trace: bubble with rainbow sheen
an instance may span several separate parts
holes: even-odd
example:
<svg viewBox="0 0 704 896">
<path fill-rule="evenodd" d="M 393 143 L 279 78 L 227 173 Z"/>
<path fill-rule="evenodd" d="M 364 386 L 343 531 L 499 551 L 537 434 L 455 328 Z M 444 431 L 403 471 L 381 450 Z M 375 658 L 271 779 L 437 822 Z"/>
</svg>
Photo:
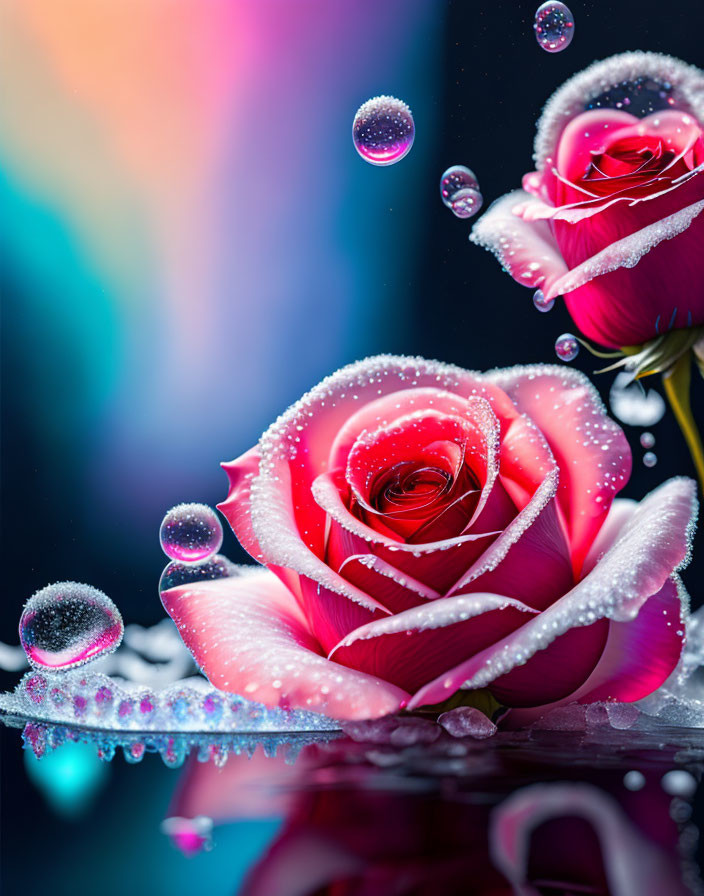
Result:
<svg viewBox="0 0 704 896">
<path fill-rule="evenodd" d="M 360 156 L 366 161 L 375 166 L 386 166 L 397 163 L 408 154 L 414 142 L 415 128 L 413 117 L 407 104 L 392 96 L 382 95 L 371 99 L 360 106 L 353 121 L 353 142 Z"/>
<path fill-rule="evenodd" d="M 216 553 L 222 545 L 223 531 L 219 518 L 211 507 L 198 503 L 183 503 L 174 507 L 167 512 L 160 526 L 160 543 L 163 551 L 170 559 L 187 563 L 192 563 L 204 560 Z"/>
<path fill-rule="evenodd" d="M 535 14 L 534 29 L 537 42 L 543 49 L 550 53 L 556 53 L 565 49 L 571 42 L 574 35 L 574 18 L 568 7 L 563 3 L 550 0 L 540 5 Z"/>
</svg>

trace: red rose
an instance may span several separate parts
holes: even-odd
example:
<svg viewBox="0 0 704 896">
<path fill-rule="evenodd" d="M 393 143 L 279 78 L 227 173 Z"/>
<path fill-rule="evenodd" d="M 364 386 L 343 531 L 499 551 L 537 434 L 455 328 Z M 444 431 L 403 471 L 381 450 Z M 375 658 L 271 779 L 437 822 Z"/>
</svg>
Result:
<svg viewBox="0 0 704 896">
<path fill-rule="evenodd" d="M 222 509 L 243 546 L 267 568 L 236 578 L 177 587 L 161 596 L 190 650 L 215 686 L 273 705 L 311 708 L 337 718 L 366 718 L 446 700 L 459 688 L 489 688 L 495 698 L 508 706 L 537 706 L 564 698 L 636 700 L 650 693 L 668 677 L 680 657 L 683 636 L 676 570 L 687 554 L 687 531 L 695 503 L 693 482 L 673 479 L 640 503 L 613 500 L 630 475 L 630 451 L 621 429 L 608 418 L 589 380 L 573 371 L 552 367 L 512 368 L 483 375 L 421 359 L 382 357 L 353 364 L 324 381 L 293 406 L 264 435 L 256 448 L 226 466 L 231 488 Z"/>
<path fill-rule="evenodd" d="M 523 177 L 523 189 L 498 200 L 475 226 L 472 240 L 491 249 L 518 283 L 541 289 L 549 299 L 562 295 L 576 324 L 586 336 L 609 347 L 635 346 L 677 328 L 690 328 L 704 324 L 704 106 L 704 72 L 658 54 L 628 53 L 597 63 L 567 82 L 550 100 L 539 123 L 536 147 L 537 170 Z M 595 108 L 584 111 L 594 98 L 612 86 L 644 76 L 666 82 L 673 106 L 638 119 L 623 108 Z"/>
</svg>

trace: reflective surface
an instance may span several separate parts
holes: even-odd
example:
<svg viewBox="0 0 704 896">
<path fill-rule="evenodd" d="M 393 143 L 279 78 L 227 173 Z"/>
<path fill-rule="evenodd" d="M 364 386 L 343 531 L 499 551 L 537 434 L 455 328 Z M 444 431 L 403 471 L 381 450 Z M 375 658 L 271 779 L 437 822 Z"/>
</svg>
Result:
<svg viewBox="0 0 704 896">
<path fill-rule="evenodd" d="M 25 890 L 29 866 L 35 892 L 116 894 L 126 892 L 200 893 L 254 896 L 340 894 L 602 894 L 652 896 L 700 892 L 696 822 L 700 801 L 696 791 L 704 757 L 700 732 L 663 727 L 649 732 L 601 727 L 581 732 L 535 730 L 500 733 L 486 740 L 440 736 L 433 742 L 404 746 L 361 742 L 339 735 L 291 736 L 285 746 L 266 736 L 229 740 L 230 756 L 214 735 L 173 741 L 173 749 L 191 754 L 180 771 L 171 771 L 147 750 L 142 763 L 129 767 L 119 754 L 110 764 L 97 759 L 88 736 L 63 728 L 63 745 L 46 751 L 39 761 L 29 749 L 22 761 L 17 731 L 4 727 L 5 757 L 17 775 L 4 807 L 14 823 L 5 827 L 5 876 L 8 892 Z M 56 730 L 47 730 L 44 743 L 57 741 Z M 41 841 L 42 862 L 32 864 Z"/>
</svg>

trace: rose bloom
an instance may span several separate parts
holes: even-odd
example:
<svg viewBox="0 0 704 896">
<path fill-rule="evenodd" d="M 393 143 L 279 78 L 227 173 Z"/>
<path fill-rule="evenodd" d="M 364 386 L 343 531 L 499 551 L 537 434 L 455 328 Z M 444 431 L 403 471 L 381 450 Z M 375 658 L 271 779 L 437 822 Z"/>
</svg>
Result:
<svg viewBox="0 0 704 896">
<path fill-rule="evenodd" d="M 627 53 L 596 64 L 569 81 L 551 98 L 539 123 L 535 151 L 538 168 L 523 178 L 523 188 L 498 200 L 475 226 L 472 241 L 491 249 L 518 283 L 542 290 L 548 299 L 563 295 L 572 318 L 584 335 L 606 346 L 619 348 L 641 344 L 673 329 L 704 325 L 704 131 L 704 73 L 671 58 L 648 53 Z M 585 108 L 589 101 L 608 87 L 643 75 L 670 84 L 672 106 L 637 119 L 624 108 Z"/>
<path fill-rule="evenodd" d="M 579 372 L 550 366 L 518 367 L 481 374 L 420 359 L 385 356 L 352 364 L 328 378 L 289 409 L 264 435 L 257 446 L 226 466 L 231 490 L 221 508 L 242 545 L 265 568 L 251 568 L 241 576 L 180 586 L 163 592 L 162 600 L 199 665 L 215 686 L 273 706 L 312 709 L 340 719 L 363 719 L 446 700 L 460 688 L 487 688 L 500 704 L 531 708 L 564 699 L 636 701 L 659 687 L 677 665 L 683 642 L 683 608 L 677 570 L 688 554 L 688 532 L 696 503 L 693 481 L 673 478 L 640 503 L 613 499 L 629 478 L 632 457 L 623 432 L 607 415 L 594 388 Z"/>
</svg>

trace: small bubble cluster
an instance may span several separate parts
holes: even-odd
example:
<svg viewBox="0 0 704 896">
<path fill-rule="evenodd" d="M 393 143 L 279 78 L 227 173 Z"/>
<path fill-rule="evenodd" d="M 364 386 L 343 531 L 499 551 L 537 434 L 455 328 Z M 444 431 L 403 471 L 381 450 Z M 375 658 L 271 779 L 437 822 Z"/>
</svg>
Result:
<svg viewBox="0 0 704 896">
<path fill-rule="evenodd" d="M 570 362 L 576 358 L 579 352 L 579 344 L 575 336 L 570 333 L 564 333 L 558 337 L 555 343 L 555 352 L 558 358 L 564 362 Z"/>
<path fill-rule="evenodd" d="M 476 176 L 469 168 L 461 165 L 454 165 L 447 169 L 442 175 L 440 183 L 440 192 L 443 203 L 452 210 L 456 217 L 466 219 L 476 214 L 480 209 L 483 203 L 483 199 Z"/>
<path fill-rule="evenodd" d="M 572 41 L 574 34 L 574 19 L 572 13 L 564 3 L 549 0 L 539 7 L 535 13 L 534 28 L 536 39 L 541 48 L 550 53 L 556 53 L 566 49 Z"/>
<path fill-rule="evenodd" d="M 60 582 L 43 588 L 27 601 L 20 619 L 19 630 L 21 644 L 31 664 L 36 667 L 64 670 L 79 666 L 116 649 L 121 642 L 124 629 L 121 616 L 116 606 L 104 593 L 89 585 L 73 582 Z"/>
<path fill-rule="evenodd" d="M 537 289 L 534 293 L 533 298 L 533 304 L 537 310 L 544 313 L 550 311 L 554 306 L 555 302 L 555 298 L 547 298 L 541 289 Z"/>
<path fill-rule="evenodd" d="M 160 544 L 165 554 L 173 560 L 188 563 L 202 561 L 216 553 L 222 545 L 223 535 L 222 525 L 214 510 L 206 505 L 197 503 L 183 503 L 174 507 L 167 512 L 160 526 Z"/>
<path fill-rule="evenodd" d="M 413 144 L 415 133 L 415 125 L 409 107 L 399 99 L 389 96 L 383 95 L 368 100 L 358 109 L 353 122 L 353 142 L 360 156 L 369 163 L 378 166 L 386 166 L 396 163 L 407 155 Z"/>
</svg>

